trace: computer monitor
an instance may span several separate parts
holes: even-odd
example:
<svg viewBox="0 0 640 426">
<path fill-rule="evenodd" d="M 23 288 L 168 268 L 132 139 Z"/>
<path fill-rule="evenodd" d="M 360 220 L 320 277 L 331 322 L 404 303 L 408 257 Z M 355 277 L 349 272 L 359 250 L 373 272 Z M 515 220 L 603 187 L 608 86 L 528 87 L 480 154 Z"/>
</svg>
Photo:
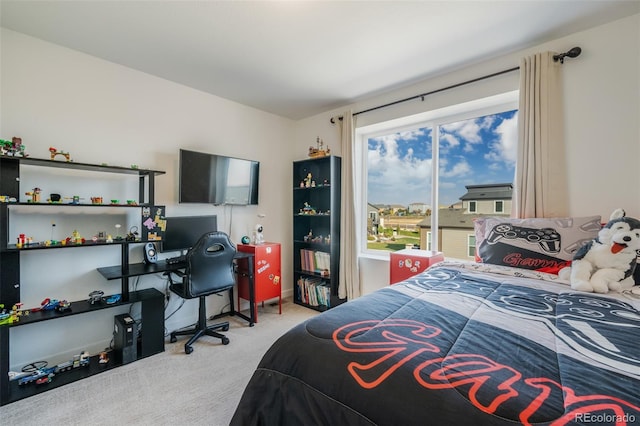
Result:
<svg viewBox="0 0 640 426">
<path fill-rule="evenodd" d="M 199 239 L 203 235 L 208 232 L 217 231 L 217 216 L 213 215 L 207 215 L 205 216 L 184 216 L 166 217 L 166 227 L 164 237 L 162 241 L 161 248 L 161 252 L 180 251 L 185 251 L 192 247 Z"/>
</svg>

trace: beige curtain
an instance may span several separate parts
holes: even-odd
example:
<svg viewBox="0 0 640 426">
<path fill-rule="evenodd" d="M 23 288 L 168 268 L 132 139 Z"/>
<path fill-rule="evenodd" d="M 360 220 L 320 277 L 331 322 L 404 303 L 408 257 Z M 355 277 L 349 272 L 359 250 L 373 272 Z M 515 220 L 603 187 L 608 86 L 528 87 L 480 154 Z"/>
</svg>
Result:
<svg viewBox="0 0 640 426">
<path fill-rule="evenodd" d="M 562 108 L 562 88 L 559 62 L 554 62 L 552 52 L 545 52 L 521 59 L 520 67 L 519 140 L 512 213 L 514 217 L 522 218 L 535 217 L 551 217 L 566 216 L 568 211 L 566 173 Z"/>
<path fill-rule="evenodd" d="M 354 153 L 355 125 L 352 112 L 348 110 L 343 116 L 341 123 L 342 170 L 341 175 L 341 206 L 340 229 L 340 268 L 338 294 L 339 298 L 351 300 L 360 296 L 361 292 L 358 263 L 358 258 L 356 216 L 354 182 Z"/>
</svg>

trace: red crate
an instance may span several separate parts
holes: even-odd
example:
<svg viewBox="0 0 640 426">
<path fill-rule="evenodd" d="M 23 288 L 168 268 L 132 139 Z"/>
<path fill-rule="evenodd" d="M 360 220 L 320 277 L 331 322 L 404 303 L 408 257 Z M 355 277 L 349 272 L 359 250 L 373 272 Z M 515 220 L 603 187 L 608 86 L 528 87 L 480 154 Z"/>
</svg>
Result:
<svg viewBox="0 0 640 426">
<path fill-rule="evenodd" d="M 403 249 L 390 254 L 390 285 L 395 284 L 420 273 L 432 265 L 444 260 L 444 255 L 440 252 L 424 250 L 410 249 Z"/>
</svg>

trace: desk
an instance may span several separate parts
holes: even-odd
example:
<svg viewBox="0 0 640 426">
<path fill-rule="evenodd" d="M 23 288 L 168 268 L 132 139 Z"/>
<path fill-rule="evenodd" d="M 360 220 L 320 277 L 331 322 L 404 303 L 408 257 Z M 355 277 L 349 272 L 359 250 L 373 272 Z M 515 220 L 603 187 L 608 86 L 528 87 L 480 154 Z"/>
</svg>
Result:
<svg viewBox="0 0 640 426">
<path fill-rule="evenodd" d="M 184 263 L 169 264 L 163 260 L 160 260 L 156 263 L 125 263 L 122 265 L 97 268 L 98 272 L 107 280 L 122 279 L 122 297 L 123 301 L 129 301 L 129 293 L 128 278 L 133 277 L 151 274 L 171 272 L 185 267 Z M 255 278 L 253 257 L 253 253 L 238 252 L 234 255 L 234 260 L 248 259 L 247 263 L 248 267 L 246 270 L 239 271 L 240 276 L 247 278 L 249 283 L 249 296 L 252 307 L 255 303 Z M 235 310 L 233 292 L 232 288 L 230 296 L 230 312 L 215 316 L 218 317 L 229 315 L 233 316 L 236 315 L 249 322 L 249 326 L 253 327 L 256 322 L 254 310 L 251 310 L 249 317 Z"/>
</svg>

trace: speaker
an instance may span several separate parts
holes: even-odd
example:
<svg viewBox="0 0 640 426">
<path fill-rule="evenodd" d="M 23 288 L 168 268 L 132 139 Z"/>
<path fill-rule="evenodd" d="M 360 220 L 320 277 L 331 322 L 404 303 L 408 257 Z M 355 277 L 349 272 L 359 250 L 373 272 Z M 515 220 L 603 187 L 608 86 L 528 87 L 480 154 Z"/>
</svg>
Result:
<svg viewBox="0 0 640 426">
<path fill-rule="evenodd" d="M 114 345 L 113 345 L 116 363 L 121 364 L 126 364 L 135 361 L 137 358 L 137 327 L 135 322 L 128 313 L 114 316 Z"/>
<path fill-rule="evenodd" d="M 147 263 L 156 263 L 157 261 L 157 252 L 155 244 L 153 242 L 149 242 L 144 245 L 144 262 Z"/>
</svg>

